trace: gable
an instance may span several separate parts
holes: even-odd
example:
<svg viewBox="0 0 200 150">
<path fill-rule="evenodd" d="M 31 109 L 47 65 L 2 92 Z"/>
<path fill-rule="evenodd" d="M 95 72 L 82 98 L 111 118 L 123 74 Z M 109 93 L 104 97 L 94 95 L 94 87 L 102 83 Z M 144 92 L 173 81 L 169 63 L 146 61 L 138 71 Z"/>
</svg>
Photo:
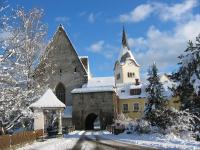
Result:
<svg viewBox="0 0 200 150">
<path fill-rule="evenodd" d="M 45 56 L 47 57 L 47 61 L 49 59 L 51 59 L 52 63 L 56 63 L 58 66 L 65 65 L 65 69 L 66 68 L 74 67 L 72 65 L 74 64 L 78 64 L 78 70 L 82 72 L 85 75 L 87 75 L 87 72 L 83 64 L 80 60 L 77 53 L 62 26 L 59 26 L 59 27 L 54 35 L 52 40 L 48 45 L 45 52 Z"/>
</svg>

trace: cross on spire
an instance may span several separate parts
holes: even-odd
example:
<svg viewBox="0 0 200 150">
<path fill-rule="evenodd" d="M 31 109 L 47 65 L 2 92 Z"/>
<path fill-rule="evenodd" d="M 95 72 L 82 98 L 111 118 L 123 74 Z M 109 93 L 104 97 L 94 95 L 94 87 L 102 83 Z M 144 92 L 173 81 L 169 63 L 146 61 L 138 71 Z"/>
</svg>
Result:
<svg viewBox="0 0 200 150">
<path fill-rule="evenodd" d="M 128 51 L 129 49 L 128 40 L 127 39 L 125 29 L 123 25 L 122 39 L 122 45 L 123 47 L 127 47 Z"/>
</svg>

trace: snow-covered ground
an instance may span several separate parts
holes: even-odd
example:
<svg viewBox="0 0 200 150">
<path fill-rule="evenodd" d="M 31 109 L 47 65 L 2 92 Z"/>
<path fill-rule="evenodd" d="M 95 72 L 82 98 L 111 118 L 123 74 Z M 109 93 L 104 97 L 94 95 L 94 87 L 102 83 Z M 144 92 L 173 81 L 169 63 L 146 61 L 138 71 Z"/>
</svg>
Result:
<svg viewBox="0 0 200 150">
<path fill-rule="evenodd" d="M 19 150 L 29 150 L 33 149 L 38 150 L 63 150 L 72 149 L 76 144 L 83 133 L 91 139 L 96 140 L 95 135 L 99 136 L 97 137 L 102 137 L 102 141 L 104 139 L 110 139 L 115 141 L 119 141 L 125 143 L 140 145 L 142 146 L 154 148 L 169 150 L 200 150 L 200 142 L 184 139 L 179 138 L 176 136 L 172 134 L 168 135 L 152 134 L 127 134 L 123 133 L 118 135 L 114 135 L 107 131 L 97 131 L 95 132 L 91 131 L 87 131 L 85 134 L 85 131 L 75 131 L 66 136 L 65 134 L 64 138 L 58 138 L 48 139 L 47 141 L 41 142 L 36 142 L 30 145 L 28 145 L 28 144 L 23 147 L 18 149 Z M 82 143 L 82 147 L 81 149 L 93 150 L 94 148 L 92 144 L 86 141 Z"/>
<path fill-rule="evenodd" d="M 62 138 L 55 138 L 49 139 L 45 141 L 41 142 L 36 142 L 30 145 L 28 144 L 23 147 L 18 149 L 19 150 L 34 150 L 32 149 L 37 150 L 68 150 L 73 148 L 76 144 L 80 137 L 85 131 L 75 131 L 73 132 L 72 132 L 67 135 L 66 135 Z"/>
<path fill-rule="evenodd" d="M 119 141 L 129 143 L 146 146 L 149 147 L 162 149 L 171 150 L 200 150 L 200 142 L 199 142 L 192 140 L 182 139 L 172 134 L 168 135 L 152 134 L 129 134 L 123 133 L 118 135 L 114 135 L 107 131 L 101 131 L 94 134 L 101 136 L 103 138 L 105 138 Z"/>
</svg>

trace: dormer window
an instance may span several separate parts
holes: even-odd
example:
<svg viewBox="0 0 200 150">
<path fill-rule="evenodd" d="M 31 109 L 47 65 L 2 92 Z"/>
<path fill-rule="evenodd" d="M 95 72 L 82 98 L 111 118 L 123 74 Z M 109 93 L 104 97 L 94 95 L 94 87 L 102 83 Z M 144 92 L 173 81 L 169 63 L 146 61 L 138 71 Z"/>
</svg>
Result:
<svg viewBox="0 0 200 150">
<path fill-rule="evenodd" d="M 121 93 L 124 94 L 125 92 L 125 90 L 121 90 Z"/>
<path fill-rule="evenodd" d="M 141 93 L 141 89 L 130 89 L 130 95 L 140 95 Z"/>
</svg>

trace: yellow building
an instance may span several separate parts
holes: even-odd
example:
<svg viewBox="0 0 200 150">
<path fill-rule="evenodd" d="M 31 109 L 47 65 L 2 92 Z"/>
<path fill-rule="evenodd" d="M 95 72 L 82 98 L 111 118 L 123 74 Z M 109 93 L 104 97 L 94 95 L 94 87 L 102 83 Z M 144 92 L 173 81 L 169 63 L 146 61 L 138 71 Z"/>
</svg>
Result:
<svg viewBox="0 0 200 150">
<path fill-rule="evenodd" d="M 147 97 L 145 90 L 147 85 L 145 82 L 141 82 L 140 77 L 140 66 L 136 61 L 128 45 L 128 43 L 125 31 L 123 28 L 122 39 L 122 48 L 121 53 L 118 59 L 115 64 L 114 68 L 114 72 L 116 89 L 117 96 L 118 98 L 115 104 L 116 111 L 117 115 L 123 113 L 124 115 L 133 119 L 137 119 L 143 116 L 145 108 L 146 107 L 148 102 Z M 165 96 L 170 99 L 168 102 L 168 107 L 173 107 L 177 109 L 179 109 L 180 105 L 178 98 L 172 97 L 170 92 L 168 88 L 173 86 L 172 83 L 169 78 L 166 74 L 165 74 L 160 77 L 161 84 L 162 83 L 163 83 L 165 92 Z"/>
</svg>

